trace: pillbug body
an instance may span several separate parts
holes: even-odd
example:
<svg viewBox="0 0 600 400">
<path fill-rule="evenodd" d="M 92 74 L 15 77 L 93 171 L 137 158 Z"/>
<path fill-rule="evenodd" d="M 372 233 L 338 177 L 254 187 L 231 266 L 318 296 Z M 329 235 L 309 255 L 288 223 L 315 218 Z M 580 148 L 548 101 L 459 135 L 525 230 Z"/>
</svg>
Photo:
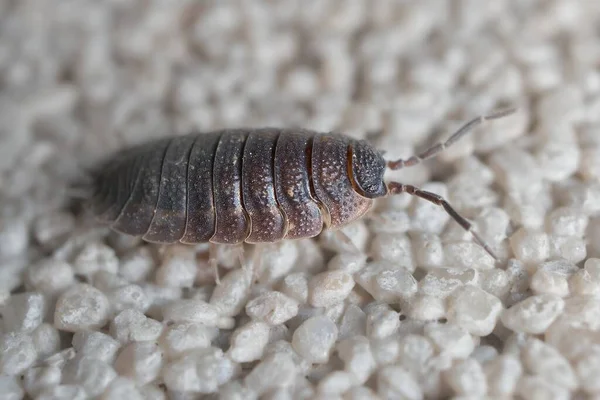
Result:
<svg viewBox="0 0 600 400">
<path fill-rule="evenodd" d="M 298 129 L 237 129 L 159 139 L 121 151 L 98 168 L 94 177 L 93 213 L 118 232 L 141 237 L 146 241 L 165 244 L 179 242 L 188 244 L 206 242 L 222 244 L 259 243 L 314 237 L 326 229 L 338 229 L 363 216 L 372 206 L 376 199 L 390 194 L 409 193 L 441 206 L 467 231 L 472 226 L 438 195 L 396 182 L 385 183 L 383 178 L 386 168 L 398 169 L 416 164 L 435 155 L 465 135 L 471 128 L 487 119 L 498 118 L 510 112 L 502 112 L 472 120 L 452 135 L 449 140 L 408 159 L 386 162 L 379 151 L 363 140 L 356 140 L 343 135 Z M 490 248 L 472 231 L 476 241 L 493 256 Z"/>
</svg>

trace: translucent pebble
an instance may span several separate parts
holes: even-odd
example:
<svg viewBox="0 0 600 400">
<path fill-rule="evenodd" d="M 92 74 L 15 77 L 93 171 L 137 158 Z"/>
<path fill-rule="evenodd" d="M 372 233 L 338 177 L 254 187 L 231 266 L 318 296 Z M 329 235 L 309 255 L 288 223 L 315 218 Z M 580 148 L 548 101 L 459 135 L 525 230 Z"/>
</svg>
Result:
<svg viewBox="0 0 600 400">
<path fill-rule="evenodd" d="M 0 393 L 2 394 L 2 398 L 6 400 L 16 400 L 23 399 L 25 395 L 24 391 L 22 387 L 17 378 L 9 376 L 0 376 Z"/>
<path fill-rule="evenodd" d="M 38 355 L 38 359 L 43 359 L 59 351 L 61 347 L 61 339 L 59 331 L 52 325 L 47 323 L 43 323 L 36 328 L 31 334 Z"/>
<path fill-rule="evenodd" d="M 501 299 L 505 297 L 507 293 L 510 289 L 510 284 L 507 272 L 504 270 L 497 268 L 495 268 L 490 270 L 482 271 L 480 273 L 481 288 L 485 291 Z"/>
<path fill-rule="evenodd" d="M 388 261 L 377 261 L 368 264 L 361 270 L 355 274 L 355 279 L 357 283 L 377 300 L 387 302 L 394 302 L 404 298 L 410 298 L 417 290 L 417 284 L 415 279 L 409 271 Z"/>
<path fill-rule="evenodd" d="M 409 334 L 399 339 L 399 349 L 397 365 L 404 367 L 408 371 L 418 376 L 425 371 L 427 366 L 432 362 L 433 357 L 435 354 L 435 348 L 432 342 L 428 338 L 421 335 L 413 334 Z"/>
<path fill-rule="evenodd" d="M 339 340 L 359 335 L 366 335 L 366 315 L 362 309 L 356 305 L 352 304 L 349 304 L 344 311 L 344 313 L 339 323 Z"/>
<path fill-rule="evenodd" d="M 472 359 L 466 359 L 455 364 L 448 370 L 444 374 L 445 379 L 448 384 L 456 394 L 481 397 L 485 395 L 487 391 L 487 384 L 486 377 L 480 364 L 476 361 Z"/>
<path fill-rule="evenodd" d="M 376 233 L 399 234 L 407 232 L 410 227 L 410 218 L 406 211 L 393 209 L 389 210 L 384 210 L 376 216 L 373 216 L 374 220 L 371 228 Z"/>
<path fill-rule="evenodd" d="M 242 400 L 246 399 L 251 400 L 256 400 L 258 396 L 254 392 L 247 388 L 239 381 L 230 381 L 221 386 L 218 393 L 220 400 Z"/>
<path fill-rule="evenodd" d="M 197 322 L 202 323 L 208 326 L 218 326 L 220 321 L 220 315 L 217 307 L 201 300 L 189 299 L 180 299 L 167 304 L 163 309 L 163 321 L 180 322 Z"/>
<path fill-rule="evenodd" d="M 367 256 L 363 254 L 345 253 L 339 253 L 334 256 L 329 262 L 326 268 L 331 271 L 339 270 L 350 274 L 354 274 L 363 268 L 366 262 Z"/>
<path fill-rule="evenodd" d="M 409 318 L 424 321 L 432 321 L 437 320 L 445 316 L 446 309 L 444 300 L 438 297 L 418 294 L 406 302 L 403 309 L 404 312 Z"/>
<path fill-rule="evenodd" d="M 54 245 L 72 231 L 75 225 L 75 219 L 72 213 L 61 211 L 54 211 L 48 214 L 43 215 L 35 221 L 33 229 L 34 231 L 34 235 L 38 243 L 45 247 L 51 247 Z"/>
<path fill-rule="evenodd" d="M 300 259 L 298 245 L 293 241 L 282 241 L 281 243 L 275 244 L 270 244 L 261 249 L 261 262 L 259 268 L 255 271 L 259 277 L 259 282 L 264 284 L 273 282 L 287 275 L 295 265 L 296 261 Z"/>
<path fill-rule="evenodd" d="M 74 334 L 72 341 L 73 348 L 76 350 L 79 355 L 91 357 L 104 361 L 109 364 L 113 364 L 121 344 L 110 336 L 104 333 L 97 331 L 80 331 Z"/>
<path fill-rule="evenodd" d="M 383 260 L 388 261 L 392 264 L 402 267 L 412 272 L 416 268 L 414 261 L 411 242 L 407 235 L 403 234 L 386 234 L 377 234 L 372 242 L 370 249 L 370 254 L 373 254 L 376 260 Z"/>
<path fill-rule="evenodd" d="M 553 272 L 549 272 L 540 268 L 532 277 L 530 285 L 535 294 L 549 294 L 564 297 L 569 294 L 569 285 L 567 280 L 565 277 Z"/>
<path fill-rule="evenodd" d="M 520 361 L 516 356 L 508 354 L 506 355 L 503 354 L 488 362 L 483 366 L 487 381 L 489 394 L 499 396 L 512 394 L 523 372 L 523 368 Z"/>
<path fill-rule="evenodd" d="M 365 309 L 367 316 L 367 324 L 366 328 L 367 336 L 371 338 L 379 339 L 387 337 L 397 332 L 400 325 L 400 315 L 386 304 L 374 304 Z"/>
<path fill-rule="evenodd" d="M 270 328 L 266 323 L 258 321 L 251 321 L 235 330 L 232 334 L 230 340 L 230 347 L 227 353 L 232 360 L 239 363 L 249 362 L 259 360 L 262 356 L 269 339 Z"/>
<path fill-rule="evenodd" d="M 423 394 L 418 382 L 404 368 L 397 366 L 387 366 L 378 371 L 377 376 L 377 393 L 383 398 L 399 398 L 413 400 L 419 400 L 424 398 Z"/>
<path fill-rule="evenodd" d="M 119 260 L 114 250 L 106 245 L 99 243 L 91 242 L 86 245 L 76 257 L 73 263 L 74 270 L 77 274 L 86 275 L 91 275 L 99 271 L 104 271 L 115 274 L 118 272 Z"/>
<path fill-rule="evenodd" d="M 54 323 L 56 327 L 62 330 L 74 332 L 81 330 L 92 329 L 98 329 L 104 326 L 108 321 L 110 310 L 110 304 L 108 298 L 99 290 L 87 284 L 78 284 L 69 289 L 60 296 L 56 304 L 54 316 Z"/>
<path fill-rule="evenodd" d="M 542 376 L 529 375 L 521 378 L 518 383 L 515 393 L 521 397 L 533 400 L 566 400 L 570 398 L 568 390 L 553 382 L 548 380 Z"/>
<path fill-rule="evenodd" d="M 232 361 L 225 357 L 220 349 L 211 348 L 194 352 L 185 356 L 166 365 L 162 371 L 162 376 L 167 389 L 173 391 L 184 392 L 189 391 L 201 393 L 213 393 L 217 392 L 220 386 L 235 377 L 239 372 L 239 366 Z M 269 379 L 273 379 L 272 375 Z"/>
<path fill-rule="evenodd" d="M 200 323 L 188 322 L 180 322 L 167 326 L 162 335 L 159 342 L 164 353 L 169 359 L 174 359 L 194 351 L 210 347 L 212 339 L 216 336 L 216 329 L 208 327 Z"/>
<path fill-rule="evenodd" d="M 267 355 L 260 363 L 258 363 L 244 379 L 244 383 L 247 388 L 258 395 L 263 394 L 275 388 L 284 388 L 292 385 L 296 377 L 297 371 L 295 363 L 289 355 L 284 353 L 275 353 Z"/>
<path fill-rule="evenodd" d="M 127 309 L 116 315 L 110 324 L 109 330 L 110 334 L 122 344 L 125 344 L 134 341 L 150 341 L 158 339 L 162 332 L 163 326 L 160 322 L 147 317 L 139 311 L 132 309 Z"/>
<path fill-rule="evenodd" d="M 61 381 L 62 375 L 61 369 L 56 366 L 40 366 L 27 369 L 23 377 L 23 384 L 25 389 L 30 396 L 36 396 L 45 389 L 59 385 Z"/>
<path fill-rule="evenodd" d="M 465 329 L 473 335 L 482 336 L 486 336 L 492 332 L 503 309 L 502 304 L 499 299 L 492 295 L 475 286 L 469 285 L 458 288 L 449 299 L 448 306 L 448 320 Z"/>
<path fill-rule="evenodd" d="M 360 336 L 354 336 L 356 337 L 339 342 L 336 348 L 340 359 L 344 362 L 344 369 L 354 375 L 358 383 L 365 383 L 369 378 L 377 366 L 369 341 L 366 337 Z"/>
<path fill-rule="evenodd" d="M 83 388 L 90 397 L 95 397 L 101 394 L 111 381 L 116 378 L 117 374 L 113 368 L 105 362 L 100 360 L 89 357 L 76 357 L 65 364 L 62 376 L 62 383 L 73 385 L 77 385 Z"/>
<path fill-rule="evenodd" d="M 27 269 L 26 274 L 26 282 L 38 291 L 50 295 L 58 294 L 66 289 L 74 283 L 74 273 L 71 265 L 66 262 L 59 260 L 50 258 L 39 262 Z"/>
<path fill-rule="evenodd" d="M 309 282 L 309 290 L 308 303 L 314 307 L 328 307 L 343 301 L 349 294 L 352 290 L 355 284 L 353 277 L 349 273 L 342 271 L 326 271 L 311 278 Z"/>
<path fill-rule="evenodd" d="M 505 310 L 501 317 L 502 323 L 508 328 L 514 331 L 538 334 L 544 333 L 547 329 L 563 310 L 564 306 L 564 301 L 558 296 L 547 294 L 532 296 L 514 305 L 510 308 Z"/>
<path fill-rule="evenodd" d="M 495 260 L 480 246 L 476 243 L 472 242 L 452 242 L 444 244 L 444 253 L 446 256 L 446 263 L 454 267 L 461 268 L 473 268 L 479 270 L 486 270 L 494 268 Z"/>
<path fill-rule="evenodd" d="M 550 241 L 548 236 L 546 233 L 540 232 L 529 231 L 524 228 L 521 228 L 510 237 L 510 244 L 516 258 L 526 263 L 537 263 L 542 262 L 548 258 L 550 253 Z"/>
<path fill-rule="evenodd" d="M 400 352 L 400 344 L 396 337 L 391 336 L 383 339 L 375 340 L 371 341 L 370 346 L 372 357 L 377 365 L 380 366 L 395 364 L 397 362 Z"/>
<path fill-rule="evenodd" d="M 584 213 L 577 209 L 570 207 L 561 207 L 555 209 L 548 215 L 546 225 L 548 233 L 559 236 L 570 236 L 583 237 L 588 223 L 588 218 Z"/>
<path fill-rule="evenodd" d="M 320 380 L 317 386 L 317 390 L 321 393 L 325 395 L 339 395 L 344 393 L 350 389 L 354 384 L 355 379 L 354 375 L 348 372 L 344 371 L 333 371 L 324 377 Z"/>
<path fill-rule="evenodd" d="M 250 293 L 250 289 L 252 281 L 251 274 L 252 272 L 248 269 L 241 268 L 230 271 L 221 279 L 221 283 L 215 287 L 210 299 L 210 304 L 217 307 L 221 315 L 230 316 L 235 316 L 243 309 Z"/>
<path fill-rule="evenodd" d="M 416 233 L 411 235 L 415 261 L 418 266 L 429 270 L 441 267 L 444 261 L 444 247 L 438 235 L 427 233 Z"/>
<path fill-rule="evenodd" d="M 568 289 L 572 294 L 577 295 L 583 296 L 587 295 L 594 296 L 600 296 L 600 284 L 597 279 L 593 279 L 591 274 L 587 270 L 583 269 L 576 273 L 571 276 L 568 282 Z"/>
<path fill-rule="evenodd" d="M 424 329 L 424 333 L 433 343 L 442 355 L 446 355 L 452 358 L 465 359 L 473 352 L 476 344 L 474 338 L 464 329 L 456 325 L 450 324 L 427 324 Z"/>
<path fill-rule="evenodd" d="M 302 273 L 293 273 L 286 276 L 283 280 L 281 285 L 281 289 L 282 293 L 283 293 L 299 302 L 301 304 L 307 303 L 308 295 L 308 278 L 306 274 Z"/>
<path fill-rule="evenodd" d="M 107 293 L 109 299 L 112 305 L 113 312 L 117 313 L 127 309 L 135 309 L 141 312 L 145 312 L 150 305 L 150 303 L 143 289 L 138 285 L 134 284 L 130 284 L 113 289 Z"/>
<path fill-rule="evenodd" d="M 573 263 L 578 263 L 584 260 L 587 256 L 586 239 L 569 236 L 560 236 L 552 235 L 550 238 L 550 254 L 552 257 L 564 259 Z"/>
<path fill-rule="evenodd" d="M 7 259 L 18 256 L 20 254 L 26 249 L 29 243 L 29 235 L 27 221 L 22 218 L 7 218 L 9 217 L 0 219 L 0 258 Z"/>
<path fill-rule="evenodd" d="M 433 269 L 422 278 L 419 282 L 419 292 L 428 295 L 444 299 L 454 292 L 459 287 L 468 284 L 478 284 L 480 280 L 479 277 L 479 271 L 472 269 L 460 269 L 441 268 L 437 269 Z"/>
<path fill-rule="evenodd" d="M 51 387 L 44 390 L 37 396 L 36 400 L 87 400 L 89 397 L 86 392 L 81 386 L 77 385 L 62 384 L 60 385 Z"/>
<path fill-rule="evenodd" d="M 549 381 L 557 384 L 562 387 L 574 390 L 578 385 L 576 376 L 571 365 L 555 348 L 540 340 L 532 338 L 526 342 L 522 352 L 522 361 L 527 371 L 533 374 L 545 377 Z"/>
<path fill-rule="evenodd" d="M 99 271 L 93 274 L 92 282 L 95 287 L 102 292 L 107 293 L 111 291 L 127 285 L 129 284 L 126 279 L 120 276 L 116 273 L 105 271 Z"/>
<path fill-rule="evenodd" d="M 494 359 L 498 356 L 498 350 L 494 347 L 490 345 L 483 345 L 475 348 L 475 349 L 472 355 L 472 358 L 482 365 L 484 365 L 488 362 Z"/>
<path fill-rule="evenodd" d="M 124 255 L 121 259 L 119 270 L 119 274 L 130 282 L 140 282 L 145 280 L 148 278 L 155 267 L 155 262 L 149 247 L 139 247 Z"/>
<path fill-rule="evenodd" d="M 247 303 L 245 309 L 247 315 L 252 318 L 266 323 L 272 326 L 281 325 L 298 314 L 298 305 L 297 301 L 277 291 L 268 291 L 261 294 Z"/>
<path fill-rule="evenodd" d="M 173 246 L 167 251 L 159 267 L 156 271 L 156 283 L 161 286 L 174 287 L 192 287 L 197 273 L 197 268 L 196 253 L 194 249 L 190 247 L 178 246 Z"/>
<path fill-rule="evenodd" d="M 576 361 L 575 370 L 579 381 L 583 390 L 590 394 L 594 393 L 596 394 L 600 392 L 600 382 L 598 379 L 600 372 L 600 346 L 592 346 L 583 354 L 580 359 Z"/>
<path fill-rule="evenodd" d="M 37 328 L 42 323 L 46 309 L 47 303 L 46 299 L 42 294 L 31 292 L 26 292 L 13 295 L 9 298 L 2 308 L 3 327 L 5 332 L 30 332 Z"/>
<path fill-rule="evenodd" d="M 544 178 L 552 182 L 558 182 L 564 180 L 575 174 L 579 166 L 580 156 L 580 151 L 576 144 L 565 141 L 560 141 L 549 138 L 536 152 L 535 156 L 541 168 Z"/>
<path fill-rule="evenodd" d="M 322 316 L 316 316 L 308 319 L 301 324 L 295 331 L 292 338 L 292 345 L 295 351 L 303 357 L 307 361 L 319 364 L 326 363 L 329 359 L 330 353 L 337 339 L 338 333 L 338 328 L 329 318 Z"/>
<path fill-rule="evenodd" d="M 135 383 L 133 380 L 121 377 L 118 377 L 112 381 L 105 390 L 99 400 L 119 400 L 123 399 L 132 400 L 139 400 L 152 399 L 152 397 L 144 396 L 141 391 L 137 388 Z"/>
<path fill-rule="evenodd" d="M 584 266 L 585 270 L 590 274 L 591 279 L 592 279 L 597 282 L 600 283 L 600 259 L 596 258 L 589 258 L 585 261 Z"/>
<path fill-rule="evenodd" d="M 140 386 L 147 384 L 155 380 L 159 375 L 164 363 L 163 354 L 161 348 L 153 341 L 143 341 L 131 343 L 122 348 L 114 364 L 115 368 L 119 375 L 128 377 L 132 379 Z"/>
<path fill-rule="evenodd" d="M 538 268 L 538 270 L 542 270 L 548 272 L 556 274 L 565 278 L 567 278 L 576 273 L 580 269 L 575 264 L 567 260 L 563 260 L 559 259 L 545 262 L 541 264 Z"/>
</svg>

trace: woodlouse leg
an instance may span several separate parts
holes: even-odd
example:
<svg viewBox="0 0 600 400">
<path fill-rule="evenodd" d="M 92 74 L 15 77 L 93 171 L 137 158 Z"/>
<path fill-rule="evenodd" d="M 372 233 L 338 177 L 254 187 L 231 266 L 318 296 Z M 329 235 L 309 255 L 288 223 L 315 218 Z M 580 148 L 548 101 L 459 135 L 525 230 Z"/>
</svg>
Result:
<svg viewBox="0 0 600 400">
<path fill-rule="evenodd" d="M 488 244 L 476 233 L 472 229 L 472 224 L 462 216 L 442 197 L 434 193 L 422 190 L 412 185 L 407 185 L 397 182 L 390 182 L 388 185 L 389 194 L 395 194 L 406 193 L 421 198 L 444 208 L 445 211 L 460 225 L 471 234 L 475 242 L 479 245 L 496 260 L 498 260 L 498 258 L 493 252 Z"/>
<path fill-rule="evenodd" d="M 462 126 L 455 132 L 444 142 L 437 143 L 420 154 L 411 156 L 411 157 L 405 160 L 402 159 L 388 162 L 387 165 L 392 170 L 397 170 L 406 167 L 410 167 L 435 156 L 458 141 L 464 136 L 472 131 L 476 127 L 486 121 L 500 118 L 507 116 L 516 112 L 516 108 L 512 108 L 485 115 L 479 116 L 469 121 Z"/>
<path fill-rule="evenodd" d="M 213 243 L 209 243 L 209 264 L 214 273 L 215 277 L 215 281 L 217 285 L 221 284 L 218 268 L 218 261 L 217 256 L 218 252 L 217 245 Z"/>
</svg>

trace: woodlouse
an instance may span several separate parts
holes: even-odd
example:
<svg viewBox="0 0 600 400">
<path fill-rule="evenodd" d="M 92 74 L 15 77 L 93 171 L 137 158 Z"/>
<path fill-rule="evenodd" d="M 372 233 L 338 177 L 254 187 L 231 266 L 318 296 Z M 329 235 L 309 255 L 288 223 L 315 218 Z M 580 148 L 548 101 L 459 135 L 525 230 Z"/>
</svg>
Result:
<svg viewBox="0 0 600 400">
<path fill-rule="evenodd" d="M 411 166 L 434 156 L 457 141 L 474 127 L 486 120 L 500 118 L 515 111 L 509 110 L 478 117 L 466 123 L 447 140 L 405 160 L 385 161 L 380 152 L 364 140 L 355 140 L 343 135 L 298 129 L 235 129 L 157 139 L 119 152 L 97 170 L 92 200 L 93 210 L 97 217 L 119 232 L 140 237 L 149 242 L 164 243 L 196 243 L 205 242 L 226 244 L 276 242 L 280 240 L 315 237 L 324 229 L 337 229 L 363 216 L 371 207 L 375 199 L 388 195 L 408 193 L 441 206 L 458 223 L 491 255 L 496 258 L 490 248 L 471 228 L 471 224 L 439 195 L 397 182 L 385 183 L 383 178 L 386 167 L 394 170 Z"/>
</svg>

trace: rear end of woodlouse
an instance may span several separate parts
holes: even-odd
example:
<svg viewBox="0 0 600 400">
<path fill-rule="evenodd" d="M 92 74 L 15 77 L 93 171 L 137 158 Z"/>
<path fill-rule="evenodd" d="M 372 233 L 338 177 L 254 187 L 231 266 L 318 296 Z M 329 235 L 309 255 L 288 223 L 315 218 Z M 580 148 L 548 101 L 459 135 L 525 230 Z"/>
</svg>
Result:
<svg viewBox="0 0 600 400">
<path fill-rule="evenodd" d="M 118 232 L 141 237 L 148 242 L 163 243 L 198 243 L 207 242 L 224 244 L 255 243 L 270 243 L 282 240 L 315 237 L 325 229 L 338 229 L 359 218 L 369 211 L 375 199 L 391 194 L 408 193 L 442 206 L 464 229 L 471 231 L 471 224 L 453 209 L 448 202 L 439 196 L 399 182 L 384 183 L 385 168 L 396 169 L 414 165 L 435 155 L 457 141 L 475 126 L 487 119 L 499 118 L 512 112 L 511 110 L 473 119 L 453 134 L 446 142 L 435 145 L 421 154 L 408 159 L 386 162 L 379 151 L 368 143 L 337 134 L 298 129 L 237 129 L 159 139 L 124 150 L 109 159 L 97 168 L 94 177 L 94 194 L 91 201 L 94 214 Z M 472 231 L 476 241 L 493 256 L 492 250 Z"/>
</svg>

